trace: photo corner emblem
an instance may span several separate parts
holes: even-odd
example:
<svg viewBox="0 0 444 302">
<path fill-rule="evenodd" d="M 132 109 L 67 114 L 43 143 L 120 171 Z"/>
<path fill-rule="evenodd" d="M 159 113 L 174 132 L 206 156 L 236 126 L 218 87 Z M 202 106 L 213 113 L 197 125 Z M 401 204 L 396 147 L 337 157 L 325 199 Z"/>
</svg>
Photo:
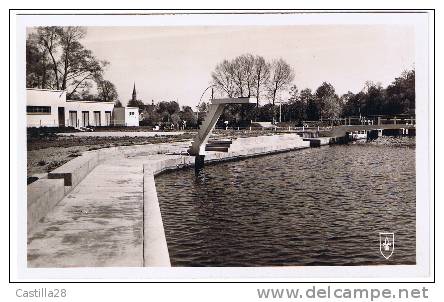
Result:
<svg viewBox="0 0 444 302">
<path fill-rule="evenodd" d="M 392 255 L 394 251 L 394 240 L 395 238 L 394 233 L 384 232 L 380 233 L 379 232 L 380 246 L 380 251 L 383 257 L 388 260 Z"/>
</svg>

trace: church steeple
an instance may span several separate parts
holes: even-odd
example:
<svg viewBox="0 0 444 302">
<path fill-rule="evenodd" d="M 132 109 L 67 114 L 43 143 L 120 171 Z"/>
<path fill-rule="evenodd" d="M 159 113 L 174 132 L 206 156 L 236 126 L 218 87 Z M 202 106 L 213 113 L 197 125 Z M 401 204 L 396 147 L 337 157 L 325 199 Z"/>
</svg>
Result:
<svg viewBox="0 0 444 302">
<path fill-rule="evenodd" d="M 135 81 L 134 84 L 132 96 L 132 101 L 136 101 L 137 99 L 137 95 L 135 85 Z"/>
</svg>

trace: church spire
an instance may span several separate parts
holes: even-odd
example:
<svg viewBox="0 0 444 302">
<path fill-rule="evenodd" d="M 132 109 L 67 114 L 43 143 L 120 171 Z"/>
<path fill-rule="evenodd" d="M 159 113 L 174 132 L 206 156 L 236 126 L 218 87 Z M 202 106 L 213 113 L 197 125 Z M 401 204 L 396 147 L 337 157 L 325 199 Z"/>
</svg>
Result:
<svg viewBox="0 0 444 302">
<path fill-rule="evenodd" d="M 135 81 L 134 84 L 132 96 L 132 100 L 135 101 L 137 100 L 137 95 L 135 85 Z"/>
</svg>

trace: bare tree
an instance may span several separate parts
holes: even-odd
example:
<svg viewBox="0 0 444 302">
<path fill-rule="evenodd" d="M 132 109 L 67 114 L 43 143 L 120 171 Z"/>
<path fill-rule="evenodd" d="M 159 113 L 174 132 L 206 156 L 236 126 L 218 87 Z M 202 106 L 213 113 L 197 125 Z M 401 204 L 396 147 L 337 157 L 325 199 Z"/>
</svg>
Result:
<svg viewBox="0 0 444 302">
<path fill-rule="evenodd" d="M 75 89 L 82 88 L 86 80 L 91 80 L 103 73 L 103 68 L 109 63 L 105 61 L 100 61 L 95 58 L 90 50 L 84 48 L 80 41 L 86 34 L 86 30 L 81 27 L 63 27 L 60 34 L 61 38 L 61 43 L 62 53 L 61 60 L 62 69 L 61 76 L 62 74 L 61 89 L 67 90 L 68 86 L 72 88 L 67 93 L 67 98 L 77 90 Z"/>
<path fill-rule="evenodd" d="M 271 73 L 269 85 L 269 93 L 272 97 L 273 123 L 275 120 L 275 103 L 277 95 L 283 90 L 285 90 L 291 83 L 294 79 L 294 72 L 291 66 L 281 58 L 273 61 L 271 67 Z"/>
<path fill-rule="evenodd" d="M 256 86 L 256 89 L 255 94 L 257 101 L 257 107 L 259 107 L 259 104 L 260 94 L 263 88 L 267 85 L 270 78 L 270 64 L 266 62 L 264 58 L 261 56 L 256 56 L 254 60 L 254 71 L 253 69 L 254 77 L 254 82 Z"/>
<path fill-rule="evenodd" d="M 50 88 L 62 89 L 67 91 L 67 98 L 73 97 L 77 90 L 91 87 L 90 82 L 103 73 L 103 68 L 109 63 L 105 61 L 100 61 L 94 57 L 91 51 L 84 48 L 80 41 L 86 36 L 86 29 L 82 27 L 63 27 L 51 26 L 49 27 L 39 27 L 37 30 L 37 36 L 38 42 L 44 49 L 46 54 L 50 58 L 54 81 Z"/>
<path fill-rule="evenodd" d="M 212 74 L 213 84 L 215 84 L 219 91 L 223 91 L 230 97 L 249 97 L 255 94 L 254 92 L 255 88 L 255 57 L 250 54 L 244 54 L 230 61 L 226 60 L 216 66 L 215 70 Z"/>
<path fill-rule="evenodd" d="M 215 70 L 212 74 L 213 83 L 215 84 L 219 91 L 223 91 L 230 97 L 247 97 L 256 96 L 257 100 L 256 107 L 259 107 L 259 101 L 261 93 L 265 90 L 269 93 L 273 101 L 273 112 L 276 98 L 279 93 L 290 85 L 294 78 L 294 73 L 292 67 L 282 59 L 274 60 L 271 64 L 267 63 L 263 57 L 259 56 L 254 56 L 250 54 L 243 54 L 230 61 L 226 60 L 216 66 Z"/>
<path fill-rule="evenodd" d="M 254 87 L 254 82 L 255 78 L 254 75 L 254 62 L 255 64 L 254 56 L 250 54 L 245 54 L 235 58 L 233 62 L 234 76 L 234 81 L 236 84 L 238 91 L 238 97 L 249 97 L 252 95 L 252 91 Z"/>
<path fill-rule="evenodd" d="M 230 98 L 235 96 L 236 92 L 236 85 L 234 80 L 235 74 L 233 63 L 227 60 L 225 60 L 216 66 L 214 73 L 212 71 L 212 79 L 213 83 L 217 88 L 221 92 L 222 91 L 226 93 Z"/>
<path fill-rule="evenodd" d="M 269 91 L 271 92 L 273 107 L 275 104 L 276 96 L 280 92 L 288 87 L 294 79 L 294 72 L 291 66 L 281 58 L 281 59 L 273 61 L 271 67 L 271 75 L 269 85 Z"/>
</svg>

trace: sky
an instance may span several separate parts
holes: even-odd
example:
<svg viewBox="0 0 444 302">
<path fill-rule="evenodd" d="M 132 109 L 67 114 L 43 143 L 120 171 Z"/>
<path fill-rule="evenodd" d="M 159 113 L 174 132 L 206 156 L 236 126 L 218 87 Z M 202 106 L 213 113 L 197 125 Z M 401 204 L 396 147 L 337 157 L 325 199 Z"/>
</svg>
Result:
<svg viewBox="0 0 444 302">
<path fill-rule="evenodd" d="M 203 91 L 210 85 L 211 73 L 219 62 L 247 53 L 263 56 L 267 60 L 282 58 L 292 66 L 295 72 L 294 84 L 301 90 L 308 87 L 314 90 L 324 81 L 331 83 L 338 94 L 361 91 L 366 81 L 380 82 L 384 86 L 389 84 L 405 70 L 414 68 L 414 27 L 395 25 L 329 25 L 296 25 L 294 26 L 254 26 L 148 27 L 88 27 L 86 36 L 82 43 L 100 60 L 106 60 L 110 62 L 103 76 L 115 84 L 121 101 L 125 105 L 131 97 L 134 82 L 136 84 L 137 98 L 150 105 L 151 101 L 177 101 L 182 105 L 196 106 Z"/>
</svg>

